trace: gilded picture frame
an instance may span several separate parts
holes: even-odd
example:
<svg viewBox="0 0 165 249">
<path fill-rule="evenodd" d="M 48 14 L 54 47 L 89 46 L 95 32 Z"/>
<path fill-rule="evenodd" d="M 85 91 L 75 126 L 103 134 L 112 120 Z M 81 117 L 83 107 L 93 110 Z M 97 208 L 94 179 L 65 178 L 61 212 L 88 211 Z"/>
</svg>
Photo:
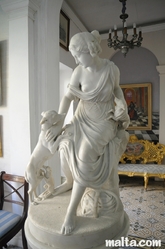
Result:
<svg viewBox="0 0 165 249">
<path fill-rule="evenodd" d="M 70 24 L 70 20 L 65 13 L 61 10 L 60 13 L 60 35 L 59 33 L 60 41 L 60 46 L 66 50 L 67 51 L 69 51 L 68 46 L 69 48 L 69 34 Z"/>
<path fill-rule="evenodd" d="M 127 130 L 151 130 L 152 128 L 152 113 L 151 94 L 151 83 L 141 83 L 137 84 L 122 84 L 120 85 L 124 95 L 128 108 L 128 113 L 130 117 L 130 124 Z"/>
</svg>

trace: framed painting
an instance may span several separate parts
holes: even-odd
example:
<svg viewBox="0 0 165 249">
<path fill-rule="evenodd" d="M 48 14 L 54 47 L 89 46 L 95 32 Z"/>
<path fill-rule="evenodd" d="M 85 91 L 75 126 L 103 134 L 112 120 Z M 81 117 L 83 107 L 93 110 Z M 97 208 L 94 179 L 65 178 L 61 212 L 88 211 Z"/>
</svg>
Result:
<svg viewBox="0 0 165 249">
<path fill-rule="evenodd" d="M 132 84 L 120 85 L 122 89 L 128 108 L 128 112 L 130 119 L 130 124 L 128 128 L 126 129 L 131 130 L 151 130 L 152 128 L 152 117 L 151 98 L 151 83 L 143 83 L 139 84 Z"/>
<path fill-rule="evenodd" d="M 68 50 L 69 42 L 69 32 L 70 24 L 70 20 L 65 13 L 61 10 L 60 13 L 60 36 L 59 34 L 60 38 L 60 46 L 66 50 L 68 51 L 69 49 Z"/>
</svg>

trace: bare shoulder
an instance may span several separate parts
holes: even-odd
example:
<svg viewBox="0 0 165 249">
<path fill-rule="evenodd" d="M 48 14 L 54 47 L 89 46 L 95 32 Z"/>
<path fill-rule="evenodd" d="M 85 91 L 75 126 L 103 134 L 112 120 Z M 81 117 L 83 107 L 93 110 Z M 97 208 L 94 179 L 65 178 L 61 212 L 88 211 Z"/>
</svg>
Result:
<svg viewBox="0 0 165 249">
<path fill-rule="evenodd" d="M 118 67 L 114 62 L 110 61 L 109 62 L 110 67 L 111 66 L 113 71 L 116 73 L 118 73 L 119 72 L 119 68 Z"/>
<path fill-rule="evenodd" d="M 70 84 L 71 85 L 76 87 L 77 86 L 78 87 L 81 81 L 82 73 L 82 65 L 81 67 L 80 65 L 76 67 L 73 72 L 71 77 Z"/>
<path fill-rule="evenodd" d="M 115 85 L 115 88 L 117 86 L 118 87 L 119 86 L 120 76 L 120 72 L 118 67 L 114 62 L 110 61 L 109 60 L 110 68 L 111 68 L 110 71 L 113 77 Z"/>
</svg>

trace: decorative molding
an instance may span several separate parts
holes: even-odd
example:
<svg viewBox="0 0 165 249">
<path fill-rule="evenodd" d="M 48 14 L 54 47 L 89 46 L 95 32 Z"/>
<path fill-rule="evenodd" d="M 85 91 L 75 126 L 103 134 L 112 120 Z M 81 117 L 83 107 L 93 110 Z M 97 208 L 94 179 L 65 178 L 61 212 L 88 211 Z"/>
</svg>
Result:
<svg viewBox="0 0 165 249">
<path fill-rule="evenodd" d="M 159 24 L 158 24 L 147 26 L 142 27 L 143 34 L 144 33 L 145 33 L 157 31 L 164 30 L 165 28 L 165 23 L 161 23 Z"/>
<path fill-rule="evenodd" d="M 34 19 L 34 14 L 39 8 L 40 4 L 42 0 L 7 0 L 1 0 L 0 3 L 1 6 L 4 12 L 6 12 L 8 15 L 10 20 L 20 18 L 25 16 L 29 16 L 33 21 Z"/>
<path fill-rule="evenodd" d="M 156 68 L 159 73 L 159 75 L 164 75 L 165 73 L 165 65 L 160 65 L 156 67 Z"/>
</svg>

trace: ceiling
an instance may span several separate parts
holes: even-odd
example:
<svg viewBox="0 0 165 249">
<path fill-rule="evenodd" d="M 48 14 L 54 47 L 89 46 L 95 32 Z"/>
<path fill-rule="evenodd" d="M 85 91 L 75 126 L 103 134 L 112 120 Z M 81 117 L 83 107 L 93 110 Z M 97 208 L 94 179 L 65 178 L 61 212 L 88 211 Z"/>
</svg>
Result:
<svg viewBox="0 0 165 249">
<path fill-rule="evenodd" d="M 122 8 L 122 3 L 118 0 L 64 0 L 70 7 L 86 28 L 88 31 L 97 30 L 102 34 L 108 33 L 108 30 L 113 28 L 115 24 L 119 30 L 122 26 L 122 21 L 119 16 L 120 16 Z M 137 27 L 142 27 L 151 26 L 157 24 L 165 24 L 165 0 L 127 0 L 126 5 L 126 12 L 129 16 L 127 20 L 127 28 L 132 27 L 132 23 L 136 23 Z"/>
</svg>

